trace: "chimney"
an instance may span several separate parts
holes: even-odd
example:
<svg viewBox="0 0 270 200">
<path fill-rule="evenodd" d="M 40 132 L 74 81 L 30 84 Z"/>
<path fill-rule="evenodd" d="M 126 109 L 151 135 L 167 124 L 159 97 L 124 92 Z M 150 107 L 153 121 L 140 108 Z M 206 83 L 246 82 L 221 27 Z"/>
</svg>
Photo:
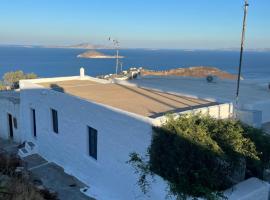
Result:
<svg viewBox="0 0 270 200">
<path fill-rule="evenodd" d="M 85 71 L 83 67 L 81 67 L 80 70 L 80 77 L 82 80 L 85 76 Z"/>
</svg>

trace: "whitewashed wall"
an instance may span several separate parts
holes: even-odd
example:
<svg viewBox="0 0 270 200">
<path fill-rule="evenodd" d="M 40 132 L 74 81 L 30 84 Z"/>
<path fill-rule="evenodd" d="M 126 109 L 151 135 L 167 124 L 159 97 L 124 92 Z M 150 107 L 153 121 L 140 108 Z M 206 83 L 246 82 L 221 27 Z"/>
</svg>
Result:
<svg viewBox="0 0 270 200">
<path fill-rule="evenodd" d="M 22 140 L 33 141 L 38 147 L 38 153 L 50 161 L 54 162 L 63 167 L 65 171 L 77 177 L 90 186 L 90 194 L 100 200 L 145 200 L 149 199 L 154 200 L 164 200 L 166 195 L 166 184 L 160 177 L 156 177 L 156 182 L 152 184 L 152 189 L 148 196 L 143 195 L 137 185 L 138 178 L 134 173 L 134 169 L 126 163 L 131 152 L 136 152 L 144 155 L 151 141 L 152 130 L 150 125 L 165 118 L 149 119 L 133 114 L 121 111 L 117 109 L 89 102 L 70 95 L 49 90 L 35 84 L 38 80 L 33 81 L 21 81 L 21 109 L 20 114 L 21 120 Z M 186 112 L 200 112 L 204 114 L 209 114 L 213 117 L 220 118 L 226 118 L 231 116 L 233 112 L 233 108 L 232 104 L 223 104 Z M 90 126 L 98 130 L 98 160 L 96 161 L 88 155 L 88 137 L 87 126 Z M 264 200 L 269 191 L 269 185 L 261 190 L 256 191 L 256 196 L 253 190 L 246 191 L 247 198 L 242 199 L 249 200 L 260 195 L 260 199 Z M 59 135 L 52 132 L 52 123 L 50 109 L 52 108 L 58 110 L 59 126 Z M 30 108 L 36 109 L 37 138 L 34 138 L 31 132 Z M 239 190 L 227 193 L 230 200 L 237 200 L 239 195 Z M 79 77 L 61 78 L 61 80 L 69 80 L 78 79 Z M 59 78 L 52 80 L 59 81 Z"/>
<path fill-rule="evenodd" d="M 232 117 L 233 115 L 234 110 L 233 109 L 233 104 L 229 103 L 223 103 L 225 104 L 221 104 L 205 107 L 196 109 L 185 111 L 178 113 L 174 114 L 177 116 L 183 114 L 197 114 L 208 115 L 214 118 L 219 119 L 227 119 Z M 157 126 L 159 126 L 166 122 L 167 120 L 166 116 L 162 116 L 152 120 L 152 123 Z"/>
<path fill-rule="evenodd" d="M 20 128 L 20 109 L 19 102 L 16 102 L 16 103 L 10 100 L 8 99 L 10 98 L 4 98 L 0 96 L 0 137 L 5 139 L 9 139 L 9 128 L 8 117 L 8 113 L 10 114 L 17 119 L 17 130 L 13 125 L 13 136 L 14 141 L 19 142 L 21 142 L 20 137 L 21 139 Z M 9 96 L 7 93 L 7 97 Z"/>
<path fill-rule="evenodd" d="M 244 108 L 257 111 L 261 111 L 262 113 L 262 123 L 265 123 L 270 122 L 270 99 L 266 99 L 265 101 L 255 103 L 252 105 L 246 105 Z"/>
<path fill-rule="evenodd" d="M 151 124 L 143 119 L 135 118 L 127 114 L 117 112 L 103 106 L 89 102 L 67 94 L 56 92 L 51 90 L 43 89 L 28 81 L 23 81 L 21 84 L 21 109 L 22 129 L 25 140 L 34 142 L 38 147 L 38 153 L 50 161 L 54 162 L 63 167 L 69 173 L 74 175 L 90 186 L 91 194 L 99 200 L 106 199 L 114 200 L 139 199 L 143 199 L 164 200 L 166 195 L 165 186 L 165 182 L 158 177 L 156 182 L 153 186 L 149 198 L 142 194 L 136 183 L 139 178 L 134 174 L 134 170 L 128 163 L 130 152 L 136 152 L 144 155 L 151 141 Z M 98 130 L 98 160 L 96 161 L 88 155 L 88 135 L 87 126 L 90 126 Z M 52 130 L 52 123 L 50 109 L 52 108 L 58 110 L 59 128 L 59 134 L 55 134 Z M 35 139 L 31 132 L 30 108 L 36 109 L 36 116 L 37 138 Z"/>
</svg>

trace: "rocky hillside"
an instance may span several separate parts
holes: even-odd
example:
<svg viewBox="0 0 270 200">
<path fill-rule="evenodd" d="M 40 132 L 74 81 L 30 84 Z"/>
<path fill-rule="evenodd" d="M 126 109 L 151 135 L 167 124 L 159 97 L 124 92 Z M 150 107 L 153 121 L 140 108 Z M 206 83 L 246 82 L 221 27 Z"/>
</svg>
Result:
<svg viewBox="0 0 270 200">
<path fill-rule="evenodd" d="M 228 79 L 233 80 L 237 79 L 237 75 L 231 74 L 227 72 L 220 70 L 217 68 L 212 67 L 208 67 L 198 66 L 199 67 L 181 68 L 174 69 L 161 71 L 156 71 L 144 69 L 141 71 L 141 75 L 144 76 L 150 76 L 148 75 L 155 76 L 174 76 L 193 77 L 197 77 L 199 78 L 206 77 L 209 75 L 217 76 L 218 77 L 222 79 Z"/>
</svg>

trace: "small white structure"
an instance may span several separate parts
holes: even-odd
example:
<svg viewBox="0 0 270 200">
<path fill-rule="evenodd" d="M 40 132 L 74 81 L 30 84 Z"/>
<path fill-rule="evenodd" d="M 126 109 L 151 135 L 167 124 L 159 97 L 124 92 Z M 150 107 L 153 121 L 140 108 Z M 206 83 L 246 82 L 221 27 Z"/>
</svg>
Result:
<svg viewBox="0 0 270 200">
<path fill-rule="evenodd" d="M 85 72 L 84 68 L 80 68 L 80 77 L 82 80 L 85 76 Z"/>
<path fill-rule="evenodd" d="M 0 96 L 0 111 L 1 123 L 0 136 L 8 138 L 7 112 L 18 118 L 19 127 L 18 131 L 14 131 L 13 138 L 19 142 L 26 142 L 26 148 L 20 152 L 20 157 L 34 153 L 38 153 L 46 159 L 63 167 L 66 172 L 75 176 L 90 187 L 85 193 L 99 200 L 164 200 L 167 194 L 165 181 L 161 178 L 156 176 L 151 188 L 150 192 L 147 196 L 143 195 L 137 184 L 138 176 L 134 173 L 134 169 L 127 163 L 130 153 L 136 152 L 144 156 L 151 142 L 153 125 L 159 125 L 167 119 L 163 115 L 168 112 L 179 113 L 197 112 L 206 113 L 217 118 L 227 118 L 233 115 L 233 104 L 224 102 L 221 104 L 211 100 L 183 96 L 169 90 L 156 90 L 133 86 L 126 82 L 120 84 L 98 79 L 84 75 L 83 70 L 81 70 L 80 76 L 26 80 L 20 81 L 20 93 L 15 93 L 17 98 L 13 99 L 7 94 Z"/>
</svg>

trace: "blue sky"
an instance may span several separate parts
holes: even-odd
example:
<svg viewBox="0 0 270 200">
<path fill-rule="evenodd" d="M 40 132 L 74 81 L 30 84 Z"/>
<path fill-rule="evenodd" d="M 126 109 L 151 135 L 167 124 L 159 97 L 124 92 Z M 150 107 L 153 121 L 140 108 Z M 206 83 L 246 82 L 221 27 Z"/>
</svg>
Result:
<svg viewBox="0 0 270 200">
<path fill-rule="evenodd" d="M 118 39 L 123 47 L 173 48 L 225 48 L 238 47 L 240 42 L 241 27 L 243 14 L 243 0 L 113 0 L 1 0 L 0 5 L 0 16 L 1 20 L 0 37 L 0 44 L 33 44 L 54 45 L 73 44 L 85 42 L 97 44 L 107 44 L 107 38 L 111 36 Z M 270 0 L 250 0 L 247 31 L 247 48 L 270 48 Z"/>
</svg>

